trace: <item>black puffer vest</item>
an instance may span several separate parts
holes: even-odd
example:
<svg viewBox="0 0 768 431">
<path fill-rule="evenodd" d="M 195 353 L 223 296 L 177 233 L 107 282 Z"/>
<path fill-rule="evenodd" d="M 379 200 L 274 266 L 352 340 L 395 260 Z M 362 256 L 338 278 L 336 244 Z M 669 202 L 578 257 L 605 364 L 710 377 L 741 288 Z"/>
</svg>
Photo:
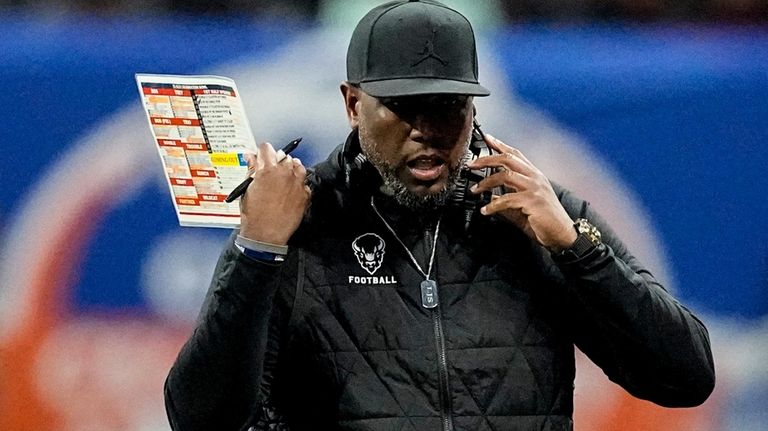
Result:
<svg viewBox="0 0 768 431">
<path fill-rule="evenodd" d="M 460 211 L 444 211 L 437 232 L 437 217 L 410 214 L 384 197 L 373 192 L 379 218 L 371 203 L 371 192 L 361 185 L 349 183 L 339 151 L 317 169 L 311 212 L 292 244 L 297 249 L 282 266 L 299 270 L 283 275 L 275 299 L 261 391 L 262 409 L 279 412 L 291 430 L 365 429 L 370 430 L 572 430 L 574 364 L 573 341 L 569 335 L 567 306 L 562 298 L 563 278 L 547 254 L 512 225 L 483 217 L 473 222 L 469 231 L 465 231 Z M 436 282 L 436 292 L 423 292 L 422 282 L 426 279 L 416 264 Z M 432 271 L 428 271 L 433 243 L 436 247 Z M 395 232 L 391 233 L 382 216 Z"/>
</svg>

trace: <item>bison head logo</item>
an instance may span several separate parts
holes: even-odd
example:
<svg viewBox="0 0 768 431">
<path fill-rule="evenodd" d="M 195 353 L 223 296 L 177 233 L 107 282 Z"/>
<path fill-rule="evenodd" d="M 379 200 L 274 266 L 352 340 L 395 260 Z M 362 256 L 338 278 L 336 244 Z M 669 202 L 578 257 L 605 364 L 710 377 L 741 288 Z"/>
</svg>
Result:
<svg viewBox="0 0 768 431">
<path fill-rule="evenodd" d="M 382 265 L 385 248 L 385 243 L 381 237 L 373 233 L 367 233 L 358 237 L 353 241 L 352 246 L 356 257 L 361 266 L 371 275 Z"/>
</svg>

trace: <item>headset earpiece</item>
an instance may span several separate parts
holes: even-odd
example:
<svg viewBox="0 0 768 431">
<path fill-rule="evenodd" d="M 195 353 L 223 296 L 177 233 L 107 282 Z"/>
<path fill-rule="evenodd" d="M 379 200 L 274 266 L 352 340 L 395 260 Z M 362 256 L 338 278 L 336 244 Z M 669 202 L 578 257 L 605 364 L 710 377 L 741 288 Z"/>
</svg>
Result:
<svg viewBox="0 0 768 431">
<path fill-rule="evenodd" d="M 342 150 L 342 158 L 345 177 L 345 183 L 348 189 L 356 188 L 361 184 L 365 177 L 368 163 L 367 158 L 363 153 L 359 141 L 358 129 L 354 129 L 347 139 Z"/>
</svg>

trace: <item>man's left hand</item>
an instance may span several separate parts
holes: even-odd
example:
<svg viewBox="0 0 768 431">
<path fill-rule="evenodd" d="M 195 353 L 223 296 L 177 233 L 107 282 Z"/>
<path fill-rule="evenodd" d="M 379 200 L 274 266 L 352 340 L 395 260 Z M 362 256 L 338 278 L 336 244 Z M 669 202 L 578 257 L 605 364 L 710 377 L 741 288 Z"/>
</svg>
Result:
<svg viewBox="0 0 768 431">
<path fill-rule="evenodd" d="M 481 208 L 481 213 L 485 215 L 497 214 L 516 225 L 530 237 L 546 248 L 555 251 L 566 249 L 574 243 L 577 237 L 572 220 L 559 201 L 548 178 L 538 169 L 517 149 L 509 146 L 490 135 L 486 134 L 485 142 L 499 154 L 479 158 L 468 165 L 472 170 L 489 167 L 502 168 L 478 183 L 472 190 L 473 193 L 481 193 L 502 186 L 507 192 L 500 196 L 495 196 L 491 203 Z"/>
</svg>

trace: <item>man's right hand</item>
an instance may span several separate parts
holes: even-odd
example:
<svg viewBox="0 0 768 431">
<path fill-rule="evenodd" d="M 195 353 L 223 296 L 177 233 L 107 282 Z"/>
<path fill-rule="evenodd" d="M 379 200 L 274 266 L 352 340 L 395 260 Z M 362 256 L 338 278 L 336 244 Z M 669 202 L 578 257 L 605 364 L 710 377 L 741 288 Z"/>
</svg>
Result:
<svg viewBox="0 0 768 431">
<path fill-rule="evenodd" d="M 259 145 L 258 153 L 245 155 L 253 180 L 246 191 L 240 199 L 241 220 L 240 235 L 252 240 L 281 245 L 285 245 L 298 227 L 310 202 L 311 191 L 305 183 L 306 170 L 299 160 L 287 155 L 281 162 L 277 163 L 277 153 L 269 143 L 263 143 Z"/>
</svg>

